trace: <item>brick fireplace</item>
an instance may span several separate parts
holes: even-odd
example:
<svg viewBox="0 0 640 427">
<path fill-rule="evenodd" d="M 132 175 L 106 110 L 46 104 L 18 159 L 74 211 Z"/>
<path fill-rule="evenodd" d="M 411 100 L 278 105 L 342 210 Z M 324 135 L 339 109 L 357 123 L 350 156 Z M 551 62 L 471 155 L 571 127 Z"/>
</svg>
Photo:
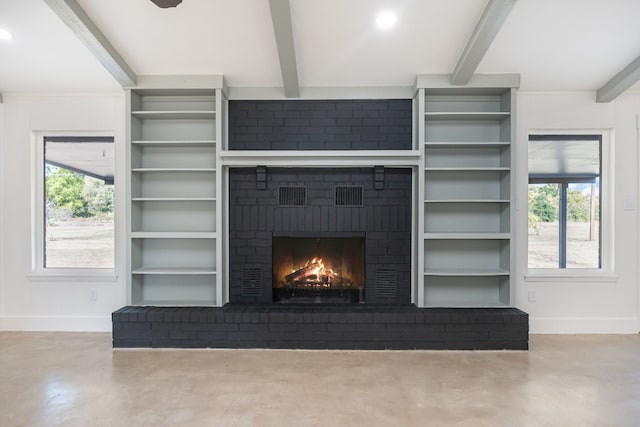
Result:
<svg viewBox="0 0 640 427">
<path fill-rule="evenodd" d="M 279 272 L 273 272 L 274 251 L 273 246 L 274 239 L 287 238 L 292 245 L 295 238 L 308 239 L 307 247 L 316 241 L 320 252 L 315 256 L 312 250 L 305 252 L 304 244 L 295 250 L 298 254 L 303 250 L 303 257 L 322 258 L 341 250 L 341 259 L 351 251 L 359 251 L 363 256 L 364 277 L 358 278 L 357 289 L 358 297 L 353 297 L 354 302 L 397 304 L 410 304 L 411 283 L 411 169 L 384 169 L 384 185 L 377 189 L 374 168 L 267 168 L 264 188 L 258 186 L 256 168 L 232 168 L 229 181 L 230 208 L 229 221 L 230 301 L 245 303 L 273 303 L 273 286 Z M 337 240 L 333 240 L 333 248 L 328 239 L 343 239 L 350 242 L 347 248 L 338 248 Z M 303 267 L 305 259 L 298 261 L 287 274 Z M 347 198 L 340 197 L 342 192 L 353 193 Z M 358 248 L 353 239 L 361 241 L 362 248 Z M 298 197 L 290 196 L 297 191 Z"/>
<path fill-rule="evenodd" d="M 226 217 L 224 237 L 226 267 L 223 273 L 229 303 L 219 307 L 125 307 L 113 313 L 113 347 L 380 349 L 528 349 L 528 315 L 515 308 L 419 308 L 412 304 L 412 282 L 416 275 L 415 246 L 415 163 L 399 161 L 403 152 L 414 153 L 412 100 L 371 100 L 265 101 L 241 100 L 229 102 L 228 146 L 220 157 L 225 171 L 224 194 Z M 334 153 L 316 162 L 303 154 L 309 150 Z M 286 157 L 290 154 L 305 161 L 303 166 Z M 394 160 L 388 160 L 384 154 L 393 152 Z"/>
</svg>

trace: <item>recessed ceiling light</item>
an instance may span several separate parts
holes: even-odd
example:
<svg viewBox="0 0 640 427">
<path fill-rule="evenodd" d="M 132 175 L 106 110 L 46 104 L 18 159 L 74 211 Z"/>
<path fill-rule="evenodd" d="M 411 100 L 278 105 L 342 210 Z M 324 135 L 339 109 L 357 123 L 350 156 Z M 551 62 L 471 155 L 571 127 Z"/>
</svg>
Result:
<svg viewBox="0 0 640 427">
<path fill-rule="evenodd" d="M 387 10 L 379 13 L 376 18 L 376 23 L 378 27 L 383 30 L 387 30 L 393 28 L 397 21 L 397 15 L 392 11 Z"/>
<path fill-rule="evenodd" d="M 12 35 L 7 31 L 1 28 L 0 29 L 0 40 L 10 40 L 12 39 Z"/>
</svg>

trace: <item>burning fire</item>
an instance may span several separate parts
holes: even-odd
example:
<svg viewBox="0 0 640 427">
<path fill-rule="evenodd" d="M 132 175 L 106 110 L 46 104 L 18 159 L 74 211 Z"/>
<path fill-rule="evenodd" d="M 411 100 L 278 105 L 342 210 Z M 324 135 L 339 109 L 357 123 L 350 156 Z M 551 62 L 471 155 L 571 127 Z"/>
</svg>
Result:
<svg viewBox="0 0 640 427">
<path fill-rule="evenodd" d="M 305 262 L 301 267 L 291 270 L 291 273 L 286 275 L 283 285 L 289 287 L 320 288 L 330 288 L 334 286 L 351 286 L 351 280 L 342 276 L 331 268 L 326 266 L 322 258 L 315 257 Z"/>
<path fill-rule="evenodd" d="M 298 272 L 303 272 L 302 276 L 307 279 L 310 283 L 319 287 L 331 287 L 333 279 L 339 275 L 331 268 L 325 267 L 323 259 L 314 257 L 313 259 L 307 260 L 302 267 L 291 271 L 292 275 Z"/>
</svg>

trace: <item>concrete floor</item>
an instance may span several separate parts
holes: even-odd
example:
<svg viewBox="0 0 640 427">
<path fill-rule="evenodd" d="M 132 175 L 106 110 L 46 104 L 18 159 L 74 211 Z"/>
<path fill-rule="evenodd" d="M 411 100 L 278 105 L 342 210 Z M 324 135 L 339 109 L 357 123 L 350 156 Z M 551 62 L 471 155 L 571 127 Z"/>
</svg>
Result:
<svg viewBox="0 0 640 427">
<path fill-rule="evenodd" d="M 365 351 L 195 350 L 111 350 L 111 334 L 81 333 L 33 333 L 1 332 L 0 337 L 0 426 L 316 426 L 617 426 L 640 426 L 640 335 L 546 336 L 532 335 L 530 352 Z"/>
</svg>

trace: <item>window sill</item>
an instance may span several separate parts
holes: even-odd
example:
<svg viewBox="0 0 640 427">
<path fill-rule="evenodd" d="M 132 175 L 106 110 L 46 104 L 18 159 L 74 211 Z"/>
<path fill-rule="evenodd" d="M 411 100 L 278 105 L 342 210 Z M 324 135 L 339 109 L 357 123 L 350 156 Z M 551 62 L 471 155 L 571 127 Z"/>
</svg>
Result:
<svg viewBox="0 0 640 427">
<path fill-rule="evenodd" d="M 59 272 L 33 272 L 27 275 L 28 279 L 33 282 L 112 282 L 116 282 L 119 276 L 112 270 L 107 270 L 103 272 L 71 272 L 67 271 Z"/>
<path fill-rule="evenodd" d="M 524 278 L 526 282 L 538 282 L 542 283 L 547 282 L 582 283 L 616 283 L 618 280 L 618 276 L 610 272 L 587 270 L 582 272 L 568 272 L 565 274 L 556 271 L 547 273 L 536 272 L 532 271 L 525 275 Z"/>
</svg>

